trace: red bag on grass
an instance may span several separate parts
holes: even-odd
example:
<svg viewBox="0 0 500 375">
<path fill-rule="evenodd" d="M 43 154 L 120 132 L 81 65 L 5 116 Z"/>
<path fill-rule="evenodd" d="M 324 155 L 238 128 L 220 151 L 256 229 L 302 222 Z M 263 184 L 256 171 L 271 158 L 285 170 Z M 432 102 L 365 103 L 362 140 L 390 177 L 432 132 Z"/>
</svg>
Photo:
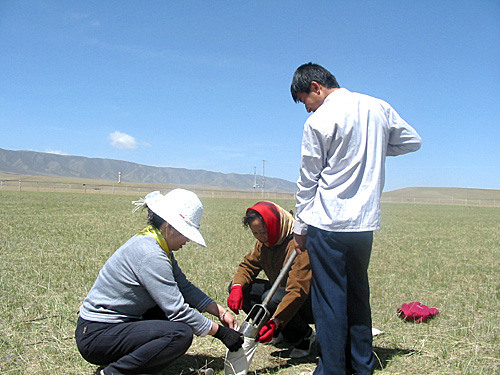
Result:
<svg viewBox="0 0 500 375">
<path fill-rule="evenodd" d="M 412 302 L 408 304 L 404 304 L 399 308 L 397 310 L 398 314 L 403 320 L 410 321 L 418 323 L 425 322 L 437 315 L 439 315 L 439 311 L 435 308 L 430 308 L 425 305 L 423 305 L 419 302 Z"/>
</svg>

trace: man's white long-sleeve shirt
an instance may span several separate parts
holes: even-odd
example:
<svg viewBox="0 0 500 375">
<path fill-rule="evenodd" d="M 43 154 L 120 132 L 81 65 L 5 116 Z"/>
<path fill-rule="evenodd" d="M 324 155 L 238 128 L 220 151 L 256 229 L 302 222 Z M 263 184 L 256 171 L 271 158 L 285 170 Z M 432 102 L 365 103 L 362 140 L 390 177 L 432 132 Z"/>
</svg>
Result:
<svg viewBox="0 0 500 375">
<path fill-rule="evenodd" d="M 391 106 L 382 100 L 342 88 L 334 91 L 327 96 L 322 104 L 307 120 L 304 126 L 301 155 L 300 176 L 297 183 L 297 218 L 294 232 L 298 234 L 307 234 L 307 224 L 327 231 L 348 232 L 372 231 L 380 229 L 380 197 L 383 189 L 385 177 L 385 156 L 394 156 L 416 151 L 420 148 L 421 138 L 413 128 L 401 118 Z"/>
</svg>

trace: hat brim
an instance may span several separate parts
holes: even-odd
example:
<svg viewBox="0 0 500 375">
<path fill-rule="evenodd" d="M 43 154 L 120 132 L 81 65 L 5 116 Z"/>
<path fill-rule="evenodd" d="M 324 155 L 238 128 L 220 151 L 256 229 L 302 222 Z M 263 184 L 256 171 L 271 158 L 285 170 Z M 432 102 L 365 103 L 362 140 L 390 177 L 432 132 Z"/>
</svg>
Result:
<svg viewBox="0 0 500 375">
<path fill-rule="evenodd" d="M 185 221 L 182 216 L 169 210 L 165 209 L 166 205 L 161 202 L 164 198 L 157 199 L 157 196 L 155 200 L 146 201 L 147 206 L 156 214 L 160 216 L 164 220 L 174 227 L 177 231 L 190 240 L 204 247 L 206 247 L 205 241 L 199 230 Z"/>
<path fill-rule="evenodd" d="M 195 227 L 187 223 L 179 214 L 171 213 L 164 213 L 164 215 L 159 214 L 162 218 L 175 228 L 180 233 L 191 241 L 192 241 L 204 247 L 206 247 L 205 241 L 199 230 Z"/>
</svg>

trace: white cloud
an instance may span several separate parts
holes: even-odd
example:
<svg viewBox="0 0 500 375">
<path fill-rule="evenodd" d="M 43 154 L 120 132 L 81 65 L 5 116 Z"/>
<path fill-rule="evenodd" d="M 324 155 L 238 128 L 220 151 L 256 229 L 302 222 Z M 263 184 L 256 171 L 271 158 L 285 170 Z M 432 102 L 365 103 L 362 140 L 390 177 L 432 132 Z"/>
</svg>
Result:
<svg viewBox="0 0 500 375">
<path fill-rule="evenodd" d="M 138 143 L 135 137 L 129 135 L 118 131 L 115 131 L 109 135 L 109 139 L 111 140 L 111 145 L 119 149 L 135 149 L 138 147 Z"/>
<path fill-rule="evenodd" d="M 49 148 L 44 151 L 47 153 L 61 155 L 70 155 L 60 150 L 53 150 Z"/>
</svg>

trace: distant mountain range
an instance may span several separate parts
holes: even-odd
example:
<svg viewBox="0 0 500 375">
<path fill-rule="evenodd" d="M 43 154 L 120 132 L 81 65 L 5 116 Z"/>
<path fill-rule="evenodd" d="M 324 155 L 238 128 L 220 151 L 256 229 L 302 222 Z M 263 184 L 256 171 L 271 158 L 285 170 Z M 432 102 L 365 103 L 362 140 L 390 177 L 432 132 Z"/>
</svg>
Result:
<svg viewBox="0 0 500 375">
<path fill-rule="evenodd" d="M 130 162 L 110 159 L 92 158 L 28 151 L 19 151 L 0 149 L 0 171 L 8 173 L 38 176 L 52 176 L 81 178 L 117 181 L 121 171 L 121 182 L 140 183 L 162 183 L 183 186 L 192 186 L 247 191 L 253 190 L 255 176 L 250 174 L 222 173 L 203 170 L 193 170 L 181 168 L 161 167 L 148 166 Z M 296 184 L 287 180 L 265 176 L 265 190 L 269 192 L 278 192 L 291 193 L 296 191 Z M 261 176 L 257 176 L 257 183 L 261 182 Z"/>
</svg>

